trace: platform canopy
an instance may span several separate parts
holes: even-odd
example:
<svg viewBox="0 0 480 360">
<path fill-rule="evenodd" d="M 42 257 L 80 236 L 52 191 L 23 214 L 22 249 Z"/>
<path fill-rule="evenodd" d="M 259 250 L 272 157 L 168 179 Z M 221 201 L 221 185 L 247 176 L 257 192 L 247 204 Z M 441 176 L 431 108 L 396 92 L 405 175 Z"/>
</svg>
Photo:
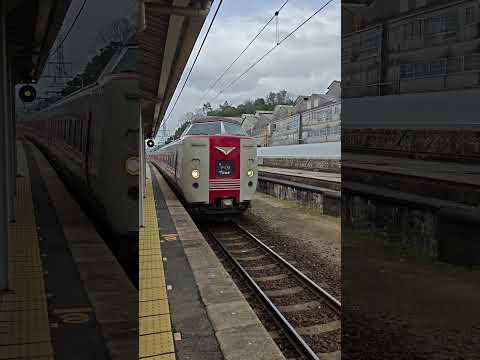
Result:
<svg viewBox="0 0 480 360">
<path fill-rule="evenodd" d="M 177 86 L 213 2 L 212 0 L 140 0 L 140 30 L 137 35 L 139 46 L 138 68 L 141 94 L 142 98 L 142 114 L 145 137 L 154 137 L 160 126 L 163 118 Z"/>
<path fill-rule="evenodd" d="M 6 1 L 7 15 L 6 19 L 7 37 L 7 49 L 9 58 L 13 68 L 11 69 L 14 82 L 28 81 L 32 79 L 38 79 L 43 70 L 48 58 L 51 49 L 59 32 L 70 4 L 72 0 L 1 0 Z"/>
</svg>

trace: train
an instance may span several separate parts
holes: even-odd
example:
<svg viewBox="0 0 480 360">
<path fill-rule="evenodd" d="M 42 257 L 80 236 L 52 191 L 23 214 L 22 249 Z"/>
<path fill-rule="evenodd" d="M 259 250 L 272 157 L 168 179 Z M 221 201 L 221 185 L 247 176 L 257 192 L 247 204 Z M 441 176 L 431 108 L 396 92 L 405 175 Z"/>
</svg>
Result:
<svg viewBox="0 0 480 360">
<path fill-rule="evenodd" d="M 186 205 L 193 213 L 205 215 L 222 214 L 240 214 L 249 208 L 257 187 L 258 175 L 257 144 L 255 138 L 249 137 L 236 118 L 205 116 L 194 118 L 178 140 L 152 150 L 148 155 L 149 162 L 158 168 L 165 178 L 182 197 Z"/>
<path fill-rule="evenodd" d="M 138 210 L 139 204 L 139 129 L 139 106 L 138 97 L 139 91 L 138 76 L 136 70 L 137 45 L 128 45 L 117 51 L 95 82 L 64 97 L 44 109 L 26 114 L 20 119 L 19 126 L 25 137 L 40 148 L 89 208 L 89 214 L 93 214 L 111 233 L 121 236 L 138 236 L 139 226 Z"/>
</svg>

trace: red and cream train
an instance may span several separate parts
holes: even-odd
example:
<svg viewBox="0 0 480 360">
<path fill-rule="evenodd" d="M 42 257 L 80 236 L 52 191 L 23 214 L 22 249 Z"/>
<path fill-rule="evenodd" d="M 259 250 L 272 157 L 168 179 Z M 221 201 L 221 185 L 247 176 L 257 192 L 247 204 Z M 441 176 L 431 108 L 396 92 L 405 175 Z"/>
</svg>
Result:
<svg viewBox="0 0 480 360">
<path fill-rule="evenodd" d="M 247 209 L 256 190 L 258 178 L 257 171 L 257 145 L 254 138 L 249 137 L 237 121 L 231 118 L 219 117 L 204 117 L 195 119 L 178 140 L 153 151 L 149 155 L 149 159 L 163 174 L 166 178 L 180 193 L 190 208 L 204 214 L 221 213 L 240 213 Z"/>
</svg>

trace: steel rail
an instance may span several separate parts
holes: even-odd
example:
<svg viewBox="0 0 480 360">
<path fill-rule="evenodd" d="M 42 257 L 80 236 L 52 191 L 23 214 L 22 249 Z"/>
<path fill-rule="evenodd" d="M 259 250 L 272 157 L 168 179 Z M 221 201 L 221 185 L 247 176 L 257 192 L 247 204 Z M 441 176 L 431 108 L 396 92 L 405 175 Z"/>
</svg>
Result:
<svg viewBox="0 0 480 360">
<path fill-rule="evenodd" d="M 299 352 L 308 359 L 315 360 L 321 360 L 318 356 L 298 333 L 295 329 L 279 310 L 265 293 L 258 285 L 256 282 L 244 268 L 235 258 L 230 252 L 211 230 L 207 226 L 206 230 L 213 240 L 214 239 L 228 257 L 247 280 L 250 285 L 254 290 L 259 298 L 263 301 L 267 308 L 274 316 L 277 321 L 285 331 L 287 336 Z"/>
<path fill-rule="evenodd" d="M 234 225 L 242 231 L 246 235 L 260 246 L 277 260 L 290 269 L 294 274 L 297 277 L 302 281 L 306 282 L 314 291 L 322 297 L 326 299 L 329 307 L 338 314 L 342 313 L 341 312 L 341 304 L 339 300 L 338 300 L 321 287 L 299 270 L 278 254 L 259 239 L 252 234 L 242 226 L 238 224 L 234 223 Z"/>
</svg>

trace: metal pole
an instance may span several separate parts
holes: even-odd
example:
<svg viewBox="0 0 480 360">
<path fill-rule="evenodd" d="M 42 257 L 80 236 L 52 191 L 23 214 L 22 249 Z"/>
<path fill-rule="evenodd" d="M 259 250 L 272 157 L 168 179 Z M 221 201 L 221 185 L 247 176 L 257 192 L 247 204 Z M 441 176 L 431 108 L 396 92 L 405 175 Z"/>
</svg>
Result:
<svg viewBox="0 0 480 360">
<path fill-rule="evenodd" d="M 139 159 L 140 163 L 139 184 L 140 189 L 139 204 L 139 223 L 140 227 L 144 227 L 144 205 L 146 172 L 145 169 L 145 146 L 143 126 L 143 122 L 141 110 L 141 105 L 139 108 L 140 112 L 139 117 Z"/>
<path fill-rule="evenodd" d="M 3 169 L 0 173 L 0 291 L 4 291 L 8 289 L 8 214 L 7 191 L 7 181 L 8 171 L 5 167 L 6 163 L 6 139 L 8 135 L 6 131 L 7 117 L 6 101 L 7 97 L 7 73 L 6 64 L 7 60 L 6 47 L 6 28 L 5 24 L 6 18 L 6 4 L 2 1 L 0 4 L 0 162 Z"/>
<path fill-rule="evenodd" d="M 15 222 L 15 203 L 16 181 L 16 170 L 14 167 L 13 156 L 15 149 L 15 145 L 14 128 L 15 124 L 13 103 L 15 98 L 14 95 L 14 91 L 12 75 L 12 65 L 8 58 L 7 61 L 7 79 L 8 83 L 7 94 L 7 116 L 6 120 L 7 128 L 7 134 L 6 138 L 7 142 L 7 161 L 8 185 L 7 189 L 8 203 L 8 220 L 11 222 Z"/>
</svg>

